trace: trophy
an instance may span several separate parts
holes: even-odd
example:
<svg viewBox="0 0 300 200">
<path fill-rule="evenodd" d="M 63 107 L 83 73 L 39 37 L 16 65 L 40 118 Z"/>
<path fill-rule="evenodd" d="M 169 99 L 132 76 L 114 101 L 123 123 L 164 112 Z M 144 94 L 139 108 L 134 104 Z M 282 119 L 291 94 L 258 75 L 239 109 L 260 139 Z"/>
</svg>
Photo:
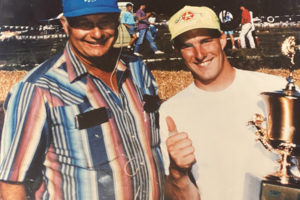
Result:
<svg viewBox="0 0 300 200">
<path fill-rule="evenodd" d="M 267 116 L 265 117 L 259 114 L 255 114 L 254 119 L 248 123 L 252 124 L 257 130 L 256 132 L 257 140 L 261 142 L 265 148 L 280 155 L 280 170 L 271 175 L 266 176 L 261 185 L 261 199 L 300 199 L 300 178 L 292 174 L 291 168 L 296 166 L 292 161 L 292 157 L 300 157 L 300 94 L 296 89 L 293 74 L 295 64 L 294 60 L 296 53 L 300 50 L 300 46 L 296 44 L 295 37 L 291 36 L 284 41 L 281 49 L 283 54 L 287 56 L 291 59 L 291 63 L 286 88 L 280 91 L 272 92 L 263 92 L 261 95 L 265 103 L 267 110 Z M 266 124 L 264 129 L 264 123 Z"/>
</svg>

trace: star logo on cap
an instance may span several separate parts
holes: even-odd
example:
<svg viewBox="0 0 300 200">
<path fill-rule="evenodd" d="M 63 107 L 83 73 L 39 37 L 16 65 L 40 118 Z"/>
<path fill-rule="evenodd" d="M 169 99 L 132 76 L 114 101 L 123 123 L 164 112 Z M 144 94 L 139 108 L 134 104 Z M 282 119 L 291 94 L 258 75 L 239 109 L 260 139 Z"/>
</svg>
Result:
<svg viewBox="0 0 300 200">
<path fill-rule="evenodd" d="M 181 18 L 183 21 L 187 21 L 193 19 L 194 15 L 195 14 L 190 11 L 185 11 L 187 12 L 183 13 Z"/>
</svg>

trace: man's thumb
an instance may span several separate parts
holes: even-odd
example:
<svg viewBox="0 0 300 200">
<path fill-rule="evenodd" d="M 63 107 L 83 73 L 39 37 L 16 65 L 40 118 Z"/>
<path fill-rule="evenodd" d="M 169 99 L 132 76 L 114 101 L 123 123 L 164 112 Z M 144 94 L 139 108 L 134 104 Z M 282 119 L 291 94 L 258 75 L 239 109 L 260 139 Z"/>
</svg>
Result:
<svg viewBox="0 0 300 200">
<path fill-rule="evenodd" d="M 178 133 L 177 132 L 177 128 L 175 123 L 173 119 L 171 118 L 173 117 L 167 116 L 166 119 L 166 121 L 169 133 L 172 134 Z"/>
</svg>

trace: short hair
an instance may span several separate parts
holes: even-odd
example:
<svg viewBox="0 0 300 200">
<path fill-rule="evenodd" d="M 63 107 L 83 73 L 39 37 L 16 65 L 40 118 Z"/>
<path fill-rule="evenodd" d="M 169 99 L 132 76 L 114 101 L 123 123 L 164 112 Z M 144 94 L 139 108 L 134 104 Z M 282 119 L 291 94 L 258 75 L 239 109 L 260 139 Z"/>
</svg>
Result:
<svg viewBox="0 0 300 200">
<path fill-rule="evenodd" d="M 131 6 L 132 8 L 133 6 L 133 4 L 131 3 L 127 3 L 126 6 L 127 7 Z"/>
<path fill-rule="evenodd" d="M 139 5 L 139 6 L 143 5 L 147 5 L 145 0 L 140 0 Z"/>
</svg>

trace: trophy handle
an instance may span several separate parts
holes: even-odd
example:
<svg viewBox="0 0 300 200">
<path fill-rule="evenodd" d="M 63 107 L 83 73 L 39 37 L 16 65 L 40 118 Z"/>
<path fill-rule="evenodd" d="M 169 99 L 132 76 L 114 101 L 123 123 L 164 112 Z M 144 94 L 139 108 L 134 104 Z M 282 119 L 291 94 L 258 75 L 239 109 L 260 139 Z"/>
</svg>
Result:
<svg viewBox="0 0 300 200">
<path fill-rule="evenodd" d="M 255 114 L 253 118 L 253 120 L 248 122 L 248 125 L 253 125 L 256 129 L 257 130 L 255 134 L 256 134 L 257 137 L 256 140 L 261 142 L 261 143 L 264 147 L 270 151 L 275 151 L 274 149 L 268 142 L 267 132 L 266 129 L 262 128 L 262 123 L 266 121 L 262 114 Z"/>
<path fill-rule="evenodd" d="M 282 184 L 288 184 L 291 182 L 290 167 L 291 166 L 290 162 L 290 158 L 292 150 L 296 147 L 296 145 L 292 143 L 282 142 L 278 145 L 278 149 L 273 148 L 269 143 L 269 140 L 266 129 L 262 128 L 262 123 L 266 121 L 264 117 L 260 114 L 255 114 L 253 120 L 248 122 L 249 125 L 252 125 L 257 129 L 256 134 L 257 137 L 256 140 L 260 141 L 264 147 L 268 150 L 276 153 L 280 155 L 281 159 L 279 160 L 280 166 L 280 170 L 275 173 L 274 175 L 271 175 L 267 178 L 272 179 L 279 179 L 278 181 Z"/>
</svg>

